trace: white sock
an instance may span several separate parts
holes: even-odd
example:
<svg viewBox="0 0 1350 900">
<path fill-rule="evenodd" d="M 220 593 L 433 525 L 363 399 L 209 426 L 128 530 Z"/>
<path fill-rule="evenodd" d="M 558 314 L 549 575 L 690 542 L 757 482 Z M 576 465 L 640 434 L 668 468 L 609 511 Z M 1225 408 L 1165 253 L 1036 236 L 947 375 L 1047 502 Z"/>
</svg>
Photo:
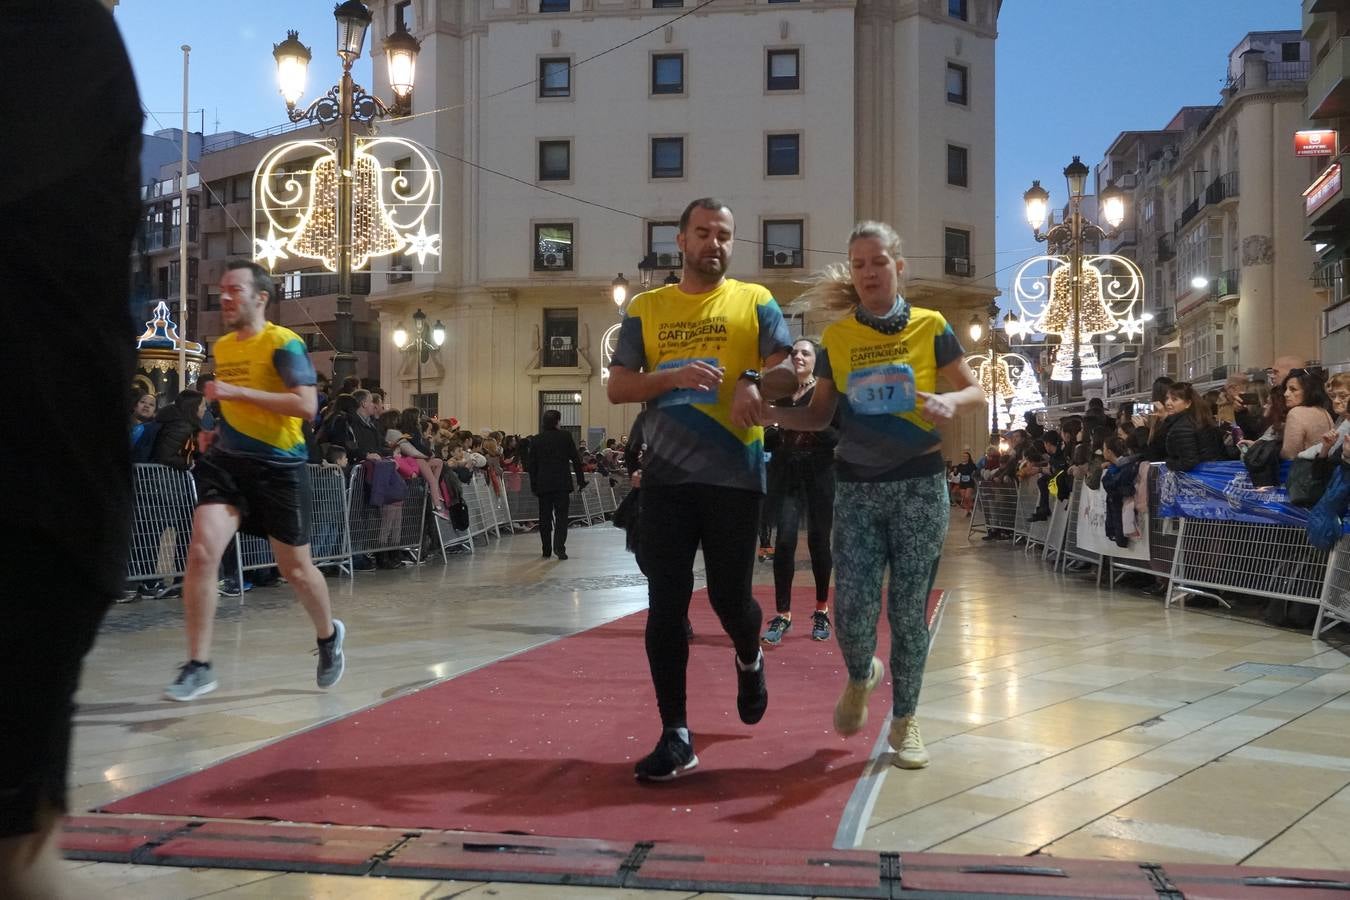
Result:
<svg viewBox="0 0 1350 900">
<path fill-rule="evenodd" d="M 747 664 L 742 662 L 738 656 L 736 658 L 736 663 L 739 670 L 747 672 L 759 670 L 763 656 L 762 649 L 757 652 L 756 659 L 751 663 Z"/>
</svg>

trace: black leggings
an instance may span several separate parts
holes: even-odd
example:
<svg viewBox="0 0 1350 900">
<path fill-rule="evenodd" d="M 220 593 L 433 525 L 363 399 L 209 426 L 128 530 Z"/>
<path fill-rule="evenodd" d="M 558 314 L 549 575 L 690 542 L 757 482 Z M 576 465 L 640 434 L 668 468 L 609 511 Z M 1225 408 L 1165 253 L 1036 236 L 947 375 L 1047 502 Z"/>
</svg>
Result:
<svg viewBox="0 0 1350 900">
<path fill-rule="evenodd" d="M 774 502 L 777 507 L 777 536 L 774 554 L 775 606 L 778 613 L 790 613 L 792 587 L 795 571 L 795 558 L 801 514 L 804 506 L 807 517 L 807 543 L 816 590 L 817 604 L 827 603 L 832 566 L 831 535 L 834 512 L 835 478 L 833 466 L 815 467 L 803 464 L 794 467 L 782 480 Z"/>
<path fill-rule="evenodd" d="M 741 660 L 748 663 L 758 658 L 762 611 L 751 593 L 760 495 L 753 491 L 699 484 L 664 486 L 643 483 L 640 498 L 640 558 L 649 582 L 649 609 L 645 635 L 646 650 L 662 723 L 665 728 L 686 727 L 686 675 L 689 648 L 685 627 L 693 586 L 693 564 L 701 543 L 710 602 Z"/>
</svg>

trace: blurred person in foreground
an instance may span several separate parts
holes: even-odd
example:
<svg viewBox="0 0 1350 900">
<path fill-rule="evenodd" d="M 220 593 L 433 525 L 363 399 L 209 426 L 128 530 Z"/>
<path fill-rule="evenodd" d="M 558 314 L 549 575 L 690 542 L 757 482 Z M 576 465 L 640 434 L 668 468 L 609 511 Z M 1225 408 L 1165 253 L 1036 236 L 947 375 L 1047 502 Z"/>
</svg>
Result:
<svg viewBox="0 0 1350 900">
<path fill-rule="evenodd" d="M 42 591 L 14 591 L 0 607 L 0 898 L 51 898 L 92 896 L 58 861 L 54 835 L 65 808 L 73 707 L 81 666 L 109 604 L 124 587 L 132 496 L 126 390 L 133 373 L 129 256 L 140 214 L 138 183 L 142 114 L 132 71 L 113 18 L 96 0 L 52 4 L 41 0 L 15 0 L 5 6 L 0 48 L 11 81 L 41 86 L 41 102 L 32 104 L 0 154 L 0 211 L 9 223 L 0 256 L 12 288 L 0 308 L 0 333 L 6 336 L 0 369 L 7 383 L 23 383 L 35 401 L 25 423 L 43 437 L 43 451 L 35 455 L 12 440 L 0 452 L 9 483 L 0 513 L 0 562 L 8 572 L 41 571 L 46 577 Z M 53 366 L 50 344 L 32 337 L 51 326 L 52 310 L 59 310 L 62 362 Z M 80 397 L 82 415 L 69 415 L 71 397 Z M 79 122 L 79 138 L 72 140 L 72 122 Z"/>
</svg>

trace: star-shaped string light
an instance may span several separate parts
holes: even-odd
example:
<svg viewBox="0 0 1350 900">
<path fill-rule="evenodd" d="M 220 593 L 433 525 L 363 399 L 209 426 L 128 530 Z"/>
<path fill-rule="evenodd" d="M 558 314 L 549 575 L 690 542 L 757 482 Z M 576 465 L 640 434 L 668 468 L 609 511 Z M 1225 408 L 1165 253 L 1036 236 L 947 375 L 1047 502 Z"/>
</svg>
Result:
<svg viewBox="0 0 1350 900">
<path fill-rule="evenodd" d="M 268 270 L 274 268 L 276 260 L 289 258 L 284 249 L 289 237 L 277 237 L 274 228 L 269 228 L 268 236 L 264 238 L 255 238 L 256 249 L 254 259 L 266 259 Z"/>
<path fill-rule="evenodd" d="M 1119 327 L 1119 333 L 1123 335 L 1126 341 L 1141 336 L 1144 330 L 1145 324 L 1141 318 L 1137 318 L 1132 315 L 1120 320 Z"/>
<path fill-rule="evenodd" d="M 417 255 L 419 264 L 423 264 L 427 255 L 439 255 L 441 238 L 439 234 L 427 235 L 424 224 L 421 224 L 417 233 L 406 236 L 408 244 L 405 255 Z"/>
</svg>

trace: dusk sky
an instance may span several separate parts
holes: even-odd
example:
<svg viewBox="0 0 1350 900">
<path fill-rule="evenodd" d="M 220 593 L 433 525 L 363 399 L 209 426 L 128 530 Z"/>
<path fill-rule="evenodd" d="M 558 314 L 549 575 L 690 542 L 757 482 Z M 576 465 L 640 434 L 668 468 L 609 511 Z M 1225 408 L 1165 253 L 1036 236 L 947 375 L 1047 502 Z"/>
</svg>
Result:
<svg viewBox="0 0 1350 900">
<path fill-rule="evenodd" d="M 1127 3 L 1092 0 L 1010 0 L 1003 5 L 998 44 L 996 151 L 997 229 L 995 247 L 975 247 L 977 272 L 1006 289 L 1011 266 L 1039 251 L 1025 223 L 1020 196 L 1035 177 L 1052 193 L 1052 205 L 1063 205 L 1066 190 L 1061 172 L 1075 153 L 1091 166 L 1120 131 L 1159 129 L 1180 106 L 1217 103 L 1226 75 L 1226 55 L 1248 31 L 1300 28 L 1300 4 L 1294 0 L 1139 0 Z M 182 43 L 191 44 L 190 129 L 255 131 L 286 122 L 284 106 L 276 87 L 271 48 L 293 28 L 314 52 L 307 101 L 336 81 L 339 71 L 331 0 L 234 0 L 227 16 L 219 5 L 165 0 L 123 0 L 114 12 L 129 49 L 147 115 L 146 132 L 181 124 Z M 369 37 L 366 55 L 358 65 L 357 80 L 369 86 Z M 647 53 L 640 41 L 620 52 Z"/>
</svg>

